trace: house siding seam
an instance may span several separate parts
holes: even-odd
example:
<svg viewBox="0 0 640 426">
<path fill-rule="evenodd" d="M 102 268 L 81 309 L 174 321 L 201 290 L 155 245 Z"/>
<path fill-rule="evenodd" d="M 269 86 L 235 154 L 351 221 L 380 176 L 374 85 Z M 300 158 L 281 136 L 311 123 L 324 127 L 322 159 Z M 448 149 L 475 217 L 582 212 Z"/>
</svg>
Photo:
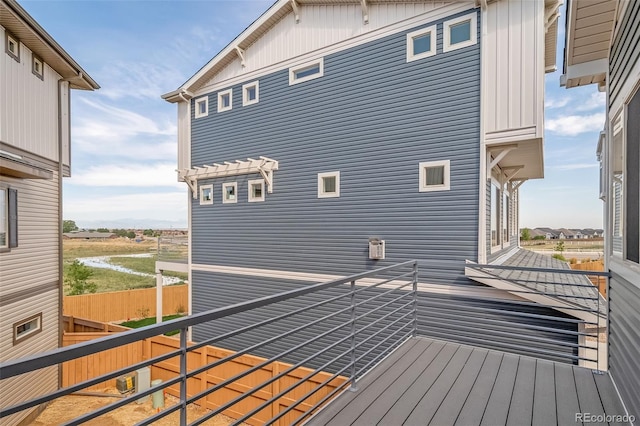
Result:
<svg viewBox="0 0 640 426">
<path fill-rule="evenodd" d="M 622 93 L 623 85 L 630 77 L 635 64 L 640 60 L 640 2 L 631 2 L 627 8 L 619 30 L 613 44 L 609 62 L 610 86 L 609 105 L 612 106 L 619 102 L 624 102 L 624 99 L 617 100 Z"/>
<path fill-rule="evenodd" d="M 625 403 L 626 407 L 636 418 L 640 418 L 640 395 L 637 390 L 640 382 L 640 360 L 637 356 L 640 352 L 640 313 L 637 308 L 640 304 L 640 289 L 637 284 L 632 284 L 612 270 L 609 287 L 609 371 Z"/>
<path fill-rule="evenodd" d="M 406 63 L 406 32 L 433 25 L 432 22 L 324 57 L 324 77 L 290 87 L 287 69 L 260 78 L 260 103 L 241 108 L 241 84 L 233 86 L 233 110 L 220 113 L 210 112 L 207 118 L 192 119 L 192 164 L 196 166 L 262 155 L 279 160 L 279 170 L 274 173 L 274 192 L 266 196 L 265 202 L 247 204 L 247 180 L 259 177 L 252 175 L 201 181 L 214 184 L 214 205 L 200 207 L 198 199 L 192 203 L 193 263 L 199 263 L 345 275 L 410 259 L 457 260 L 461 267 L 446 271 L 443 281 L 468 282 L 463 273 L 464 261 L 477 256 L 477 195 L 479 168 L 480 76 L 479 44 L 447 53 L 442 53 L 442 19 L 438 23 L 437 56 Z M 451 159 L 451 191 L 418 193 L 418 162 Z M 341 171 L 340 198 L 317 199 L 317 172 Z M 371 262 L 367 255 L 369 236 L 387 240 L 387 260 Z M 222 182 L 238 182 L 238 204 L 221 203 Z M 210 111 L 217 111 L 217 93 L 208 95 Z"/>
</svg>

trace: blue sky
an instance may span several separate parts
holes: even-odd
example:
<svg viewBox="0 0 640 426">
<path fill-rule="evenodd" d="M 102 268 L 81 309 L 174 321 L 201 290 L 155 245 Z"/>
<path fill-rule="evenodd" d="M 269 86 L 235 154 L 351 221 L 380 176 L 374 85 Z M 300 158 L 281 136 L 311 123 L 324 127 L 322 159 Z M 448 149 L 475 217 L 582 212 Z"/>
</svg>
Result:
<svg viewBox="0 0 640 426">
<path fill-rule="evenodd" d="M 21 4 L 102 87 L 96 92 L 74 91 L 72 99 L 72 176 L 64 182 L 64 217 L 84 227 L 186 227 L 188 195 L 184 184 L 176 181 L 176 106 L 161 100 L 160 95 L 177 88 L 249 25 L 272 4 L 273 0 L 251 1 L 112 1 L 108 0 L 42 1 L 21 0 Z M 545 179 L 526 182 L 521 188 L 521 227 L 602 227 L 602 204 L 598 198 L 598 170 L 595 154 L 597 139 L 604 122 L 604 95 L 593 86 L 569 90 L 559 87 L 560 71 L 546 75 L 545 142 Z M 558 52 L 558 69 L 562 69 L 564 14 L 561 18 Z"/>
</svg>

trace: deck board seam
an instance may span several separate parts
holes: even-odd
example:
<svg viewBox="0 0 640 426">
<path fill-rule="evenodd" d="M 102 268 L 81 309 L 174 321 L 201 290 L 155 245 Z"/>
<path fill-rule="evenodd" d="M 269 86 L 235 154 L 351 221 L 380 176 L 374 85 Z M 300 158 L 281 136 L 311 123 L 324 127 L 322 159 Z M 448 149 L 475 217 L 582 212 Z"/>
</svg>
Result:
<svg viewBox="0 0 640 426">
<path fill-rule="evenodd" d="M 503 353 L 501 357 L 500 363 L 496 372 L 492 386 L 483 411 L 482 415 L 478 424 L 480 424 L 481 425 L 483 420 L 484 420 L 487 408 L 489 404 L 491 394 L 493 393 L 495 386 L 496 383 L 498 379 L 499 373 L 505 358 Z"/>
</svg>

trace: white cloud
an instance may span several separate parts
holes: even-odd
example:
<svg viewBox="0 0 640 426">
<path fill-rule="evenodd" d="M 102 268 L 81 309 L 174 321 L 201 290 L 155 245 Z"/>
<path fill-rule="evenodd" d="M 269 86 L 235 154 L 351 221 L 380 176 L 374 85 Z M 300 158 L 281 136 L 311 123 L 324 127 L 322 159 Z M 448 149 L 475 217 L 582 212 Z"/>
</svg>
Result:
<svg viewBox="0 0 640 426">
<path fill-rule="evenodd" d="M 141 99 L 145 98 L 158 99 L 165 89 L 168 81 L 179 81 L 183 78 L 182 74 L 178 69 L 166 66 L 164 63 L 159 64 L 140 62 L 109 62 L 108 69 L 101 72 L 101 79 L 103 86 L 99 92 L 100 96 L 105 96 L 112 100 L 117 100 L 125 98 L 134 98 Z"/>
<path fill-rule="evenodd" d="M 566 97 L 558 98 L 553 98 L 549 97 L 545 100 L 545 104 L 544 107 L 548 109 L 560 108 L 564 107 L 570 102 L 570 98 Z"/>
<path fill-rule="evenodd" d="M 599 108 L 604 109 L 606 100 L 606 94 L 601 92 L 596 91 L 591 93 L 588 99 L 584 101 L 578 103 L 574 110 L 584 112 L 592 111 Z"/>
<path fill-rule="evenodd" d="M 579 134 L 594 131 L 600 131 L 603 127 L 605 119 L 605 112 L 586 115 L 576 115 L 562 116 L 552 119 L 547 119 L 545 125 L 545 129 L 566 136 L 575 136 Z"/>
<path fill-rule="evenodd" d="M 112 164 L 102 165 L 95 165 L 85 170 L 73 173 L 72 177 L 65 182 L 71 184 L 80 186 L 103 187 L 172 187 L 184 189 L 187 185 L 177 181 L 176 165 L 172 163 L 146 164 L 140 163 L 138 164 L 116 165 Z"/>
</svg>

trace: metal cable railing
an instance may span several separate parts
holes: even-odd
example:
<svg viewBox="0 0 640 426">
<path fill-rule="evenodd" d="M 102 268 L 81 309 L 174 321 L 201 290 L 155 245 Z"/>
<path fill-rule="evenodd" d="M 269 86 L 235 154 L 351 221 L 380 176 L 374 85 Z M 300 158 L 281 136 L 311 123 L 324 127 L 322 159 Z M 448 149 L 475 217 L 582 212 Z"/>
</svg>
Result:
<svg viewBox="0 0 640 426">
<path fill-rule="evenodd" d="M 88 421 L 160 390 L 175 386 L 179 387 L 178 403 L 164 409 L 139 424 L 149 424 L 177 411 L 180 412 L 180 425 L 187 425 L 187 407 L 242 379 L 260 371 L 276 362 L 285 361 L 287 368 L 223 403 L 190 424 L 198 424 L 241 403 L 301 368 L 306 372 L 293 383 L 289 383 L 269 398 L 245 411 L 237 423 L 258 415 L 264 420 L 264 410 L 284 397 L 291 399 L 294 391 L 301 388 L 304 392 L 300 397 L 290 402 L 267 423 L 285 418 L 305 417 L 328 400 L 326 394 L 335 394 L 349 386 L 355 387 L 359 377 L 373 365 L 410 336 L 415 335 L 416 315 L 417 262 L 411 261 L 323 283 L 312 285 L 202 313 L 58 349 L 23 359 L 0 363 L 0 376 L 3 380 L 136 342 L 174 330 L 180 330 L 179 347 L 168 352 L 39 397 L 0 410 L 0 417 L 4 417 L 147 366 L 151 366 L 177 358 L 179 362 L 179 373 L 158 385 L 77 417 L 65 424 L 78 424 Z M 204 346 L 252 331 L 258 331 L 284 320 L 305 318 L 312 310 L 323 308 L 324 315 L 314 316 L 292 328 L 274 335 L 265 334 L 265 338 L 218 360 L 194 367 L 187 364 L 187 356 Z M 209 323 L 305 296 L 314 294 L 312 302 L 286 313 L 267 318 L 191 345 L 186 341 L 189 327 Z M 280 350 L 274 355 L 199 392 L 188 390 L 188 381 L 217 368 L 224 368 L 226 363 L 269 345 L 276 345 Z M 330 375 L 309 389 L 300 387 L 319 374 Z M 305 332 L 313 334 L 294 344 L 288 339 L 301 336 Z M 301 351 L 297 362 L 291 362 L 286 358 Z M 335 364 L 340 364 L 329 372 L 324 371 Z M 316 332 L 319 326 L 324 327 L 322 332 Z M 321 366 L 307 368 L 315 363 Z"/>
</svg>

